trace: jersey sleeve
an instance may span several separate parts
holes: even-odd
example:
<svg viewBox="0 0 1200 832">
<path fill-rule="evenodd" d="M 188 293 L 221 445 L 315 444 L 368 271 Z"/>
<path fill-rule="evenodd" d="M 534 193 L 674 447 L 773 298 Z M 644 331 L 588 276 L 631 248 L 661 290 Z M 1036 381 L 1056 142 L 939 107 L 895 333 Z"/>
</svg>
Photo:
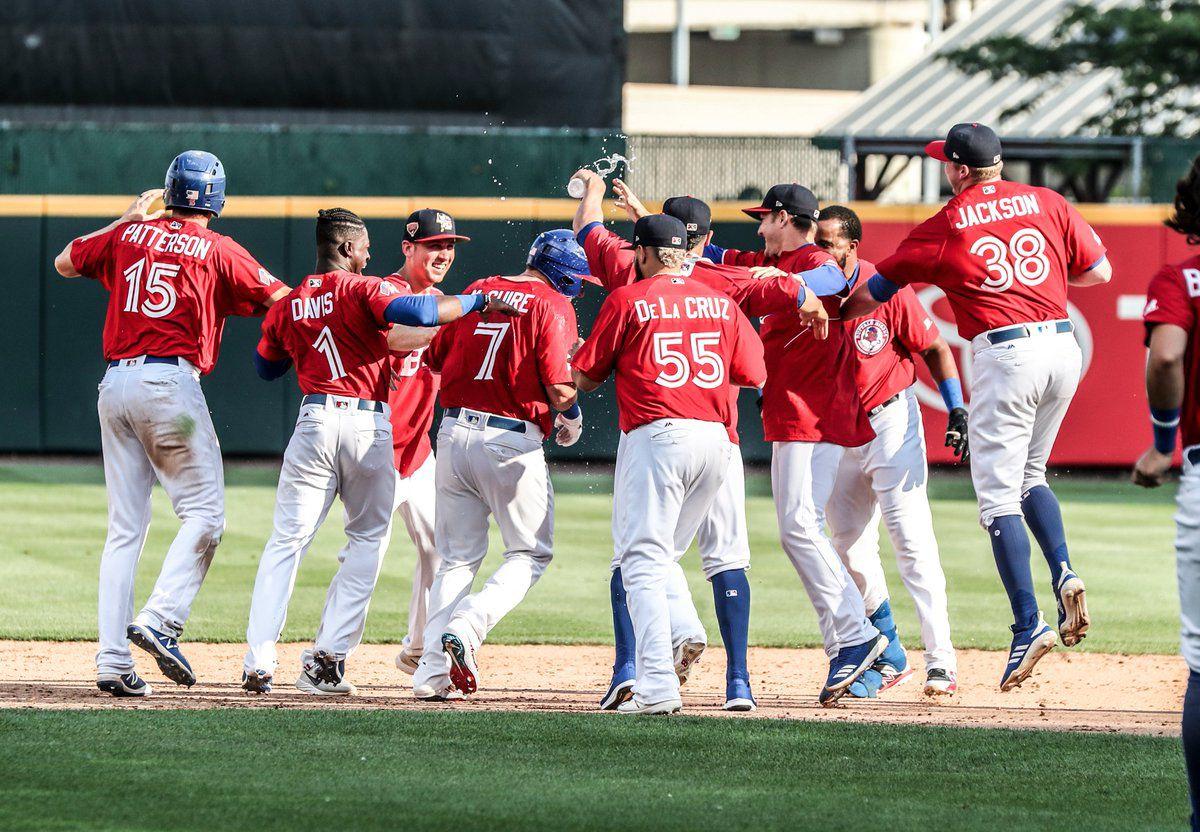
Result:
<svg viewBox="0 0 1200 832">
<path fill-rule="evenodd" d="M 543 385 L 567 384 L 572 382 L 571 368 L 568 360 L 568 353 L 577 336 L 577 326 L 573 308 L 568 302 L 561 304 L 545 303 L 539 313 L 535 351 L 538 373 Z"/>
<path fill-rule="evenodd" d="M 894 306 L 894 318 L 892 322 L 893 336 L 912 353 L 919 353 L 931 347 L 940 335 L 940 331 L 931 316 L 921 304 L 913 290 L 905 289 L 900 292 L 888 303 Z"/>
<path fill-rule="evenodd" d="M 725 249 L 722 258 L 722 265 L 728 265 L 746 267 L 762 266 L 765 254 L 761 251 L 745 251 L 733 249 Z"/>
<path fill-rule="evenodd" d="M 82 276 L 93 279 L 103 279 L 107 272 L 106 266 L 111 258 L 112 243 L 127 224 L 122 224 L 104 233 L 93 236 L 87 239 L 77 239 L 72 242 L 70 254 L 72 264 Z"/>
<path fill-rule="evenodd" d="M 1195 310 L 1186 280 L 1186 276 L 1178 266 L 1168 265 L 1159 270 L 1151 280 L 1148 287 L 1146 303 L 1143 313 L 1143 318 L 1148 330 L 1155 324 L 1172 324 L 1190 332 L 1195 326 Z M 1200 295 L 1200 272 L 1194 277 L 1195 291 Z"/>
<path fill-rule="evenodd" d="M 441 373 L 454 332 L 457 327 L 453 325 L 441 327 L 422 355 L 422 360 L 434 373 Z"/>
<path fill-rule="evenodd" d="M 597 222 L 588 229 L 583 245 L 589 266 L 590 273 L 600 281 L 605 290 L 609 292 L 635 281 L 633 265 L 634 257 L 633 251 L 624 249 L 627 241 Z"/>
<path fill-rule="evenodd" d="M 945 214 L 939 213 L 914 229 L 893 254 L 877 265 L 877 272 L 891 282 L 901 286 L 916 283 L 935 283 L 939 264 L 947 239 Z M 872 275 L 865 275 L 868 280 Z"/>
<path fill-rule="evenodd" d="M 258 354 L 268 361 L 279 361 L 290 357 L 283 346 L 281 330 L 282 318 L 286 311 L 286 304 L 280 303 L 271 308 L 263 321 L 260 340 L 257 347 Z"/>
<path fill-rule="evenodd" d="M 609 295 L 603 303 L 587 339 L 572 360 L 572 366 L 581 373 L 596 382 L 604 381 L 612 372 L 623 338 L 625 324 L 619 299 L 614 299 L 614 295 Z"/>
<path fill-rule="evenodd" d="M 1062 202 L 1066 226 L 1065 238 L 1068 260 L 1068 273 L 1073 276 L 1086 272 L 1101 262 L 1106 256 L 1106 249 L 1099 236 L 1073 205 L 1063 198 Z"/>
<path fill-rule="evenodd" d="M 731 384 L 743 387 L 760 387 L 766 380 L 766 371 L 762 341 L 746 316 L 738 309 L 735 313 L 733 348 L 730 355 L 729 380 Z"/>
<path fill-rule="evenodd" d="M 704 263 L 697 263 L 692 275 L 697 280 L 712 289 L 726 294 L 738 304 L 747 316 L 759 317 L 771 314 L 792 311 L 797 308 L 799 293 L 802 284 L 792 276 L 756 280 L 740 268 L 715 266 Z"/>
<path fill-rule="evenodd" d="M 401 296 L 401 291 L 392 283 L 384 279 L 372 277 L 366 277 L 354 282 L 355 290 L 364 304 L 372 320 L 384 331 L 389 330 L 392 325 L 385 317 L 385 311 L 391 302 Z"/>
<path fill-rule="evenodd" d="M 270 298 L 283 284 L 265 268 L 243 247 L 231 238 L 224 237 L 213 254 L 217 271 L 225 288 L 225 314 L 241 316 L 255 316 L 264 314 Z"/>
</svg>

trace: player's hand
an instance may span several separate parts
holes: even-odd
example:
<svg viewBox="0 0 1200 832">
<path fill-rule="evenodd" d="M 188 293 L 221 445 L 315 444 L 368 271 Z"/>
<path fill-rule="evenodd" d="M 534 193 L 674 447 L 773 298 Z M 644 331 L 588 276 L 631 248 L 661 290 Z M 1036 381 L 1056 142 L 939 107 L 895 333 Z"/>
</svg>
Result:
<svg viewBox="0 0 1200 832">
<path fill-rule="evenodd" d="M 556 428 L 555 440 L 558 445 L 565 447 L 573 446 L 581 436 L 583 428 L 583 416 L 581 411 L 577 418 L 572 419 L 560 412 L 556 417 L 554 424 Z"/>
<path fill-rule="evenodd" d="M 952 449 L 954 456 L 959 457 L 961 462 L 968 461 L 970 454 L 968 435 L 968 411 L 960 406 L 950 410 L 945 438 L 945 446 Z"/>
<path fill-rule="evenodd" d="M 1162 485 L 1173 461 L 1171 455 L 1161 453 L 1151 446 L 1137 461 L 1132 472 L 1132 482 L 1136 485 L 1147 488 L 1156 488 Z"/>
<path fill-rule="evenodd" d="M 581 168 L 571 175 L 570 179 L 578 178 L 584 182 L 589 191 L 598 187 L 603 190 L 606 187 L 605 180 L 601 177 L 593 170 L 589 168 Z"/>
<path fill-rule="evenodd" d="M 126 222 L 137 222 L 153 220 L 162 217 L 166 212 L 165 206 L 156 210 L 151 210 L 152 206 L 163 199 L 165 191 L 161 188 L 146 191 L 138 196 L 124 213 L 121 219 Z"/>
<path fill-rule="evenodd" d="M 755 266 L 749 268 L 750 277 L 757 280 L 769 279 L 788 276 L 787 272 L 772 266 Z"/>
<path fill-rule="evenodd" d="M 613 182 L 613 189 L 616 196 L 615 205 L 625 211 L 630 220 L 635 222 L 639 219 L 650 214 L 649 211 L 623 179 L 615 178 Z"/>
<path fill-rule="evenodd" d="M 797 310 L 799 316 L 802 322 L 810 327 L 813 337 L 819 340 L 825 340 L 828 336 L 830 318 L 824 304 L 820 298 L 811 292 L 806 292 L 805 301 Z"/>
<path fill-rule="evenodd" d="M 517 316 L 521 314 L 521 310 L 516 308 L 504 301 L 492 295 L 487 295 L 487 301 L 481 311 L 484 313 L 494 312 L 509 316 Z"/>
</svg>

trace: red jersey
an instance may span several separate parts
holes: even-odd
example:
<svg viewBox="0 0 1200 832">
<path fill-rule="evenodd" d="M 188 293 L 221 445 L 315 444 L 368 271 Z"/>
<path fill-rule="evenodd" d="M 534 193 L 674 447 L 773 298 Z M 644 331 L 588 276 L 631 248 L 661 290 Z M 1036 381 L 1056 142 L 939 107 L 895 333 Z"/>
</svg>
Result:
<svg viewBox="0 0 1200 832">
<path fill-rule="evenodd" d="M 295 366 L 300 390 L 306 394 L 329 394 L 386 402 L 388 382 L 388 347 L 386 334 L 392 325 L 384 319 L 385 308 L 398 296 L 398 291 L 390 282 L 341 270 L 305 277 L 299 285 L 272 307 L 264 320 L 258 351 L 263 358 L 275 362 L 289 357 Z"/>
<path fill-rule="evenodd" d="M 390 354 L 389 392 L 388 399 L 393 436 L 395 467 L 402 477 L 412 476 L 432 453 L 429 433 L 434 417 L 434 411 L 440 378 L 421 360 L 426 347 L 411 352 Z M 394 284 L 402 295 L 414 295 L 406 279 L 397 274 L 384 278 Z M 434 295 L 443 294 L 435 287 L 431 286 L 419 294 Z"/>
<path fill-rule="evenodd" d="M 168 217 L 152 221 L 121 223 L 109 231 L 72 244 L 70 255 L 73 265 L 84 276 L 99 280 L 110 294 L 103 334 L 103 354 L 107 361 L 144 355 L 185 358 L 204 375 L 211 371 L 217 359 L 226 316 L 262 316 L 271 295 L 282 285 L 234 240 L 198 224 Z"/>
<path fill-rule="evenodd" d="M 441 403 L 443 408 L 463 407 L 535 423 L 547 437 L 551 431 L 553 417 L 545 387 L 573 382 L 567 356 L 578 332 L 575 311 L 569 300 L 541 280 L 496 276 L 477 281 L 467 288 L 467 293 L 483 293 L 500 298 L 524 312 L 514 318 L 497 313 L 473 313 L 441 328 L 426 352 L 425 360 L 434 371 L 441 373 Z"/>
<path fill-rule="evenodd" d="M 941 333 L 932 318 L 920 303 L 912 287 L 905 287 L 869 315 L 843 323 L 858 355 L 857 383 L 864 407 L 869 411 L 911 386 L 917 380 L 913 354 L 922 352 L 933 345 Z M 860 259 L 860 279 L 876 274 L 874 265 Z"/>
<path fill-rule="evenodd" d="M 690 276 L 665 274 L 616 289 L 605 299 L 588 339 L 573 358 L 574 368 L 594 381 L 603 381 L 615 370 L 620 430 L 626 433 L 642 425 L 664 418 L 680 418 L 723 423 L 730 428 L 736 412 L 736 398 L 730 395 L 730 386 L 758 386 L 766 376 L 761 346 L 750 322 L 727 295 L 714 291 Z"/>
<path fill-rule="evenodd" d="M 1200 256 L 1196 256 L 1177 264 L 1164 266 L 1150 281 L 1143 316 L 1148 332 L 1155 324 L 1170 324 L 1188 331 L 1189 339 L 1185 357 L 1185 389 L 1179 425 L 1184 448 L 1200 443 L 1200 330 L 1196 325 L 1200 301 Z"/>
<path fill-rule="evenodd" d="M 1107 253 L 1098 236 L 1067 200 L 1055 191 L 1008 181 L 996 181 L 971 186 L 950 200 L 940 212 L 914 229 L 893 254 L 878 265 L 879 273 L 895 284 L 930 283 L 943 289 L 954 312 L 959 333 L 968 340 L 986 331 L 1015 324 L 1067 318 L 1067 279 L 1092 269 Z"/>
<path fill-rule="evenodd" d="M 818 441 L 855 448 L 875 438 L 856 384 L 857 358 L 845 328 L 831 323 L 827 340 L 816 340 L 794 311 L 764 318 L 760 328 L 768 373 L 763 392 L 762 414 L 765 441 Z M 826 251 L 809 242 L 797 249 L 770 257 L 763 252 L 725 251 L 723 263 L 743 266 L 764 265 L 774 266 L 793 274 L 837 261 Z M 838 319 L 840 302 L 837 297 L 823 298 L 831 319 Z"/>
</svg>

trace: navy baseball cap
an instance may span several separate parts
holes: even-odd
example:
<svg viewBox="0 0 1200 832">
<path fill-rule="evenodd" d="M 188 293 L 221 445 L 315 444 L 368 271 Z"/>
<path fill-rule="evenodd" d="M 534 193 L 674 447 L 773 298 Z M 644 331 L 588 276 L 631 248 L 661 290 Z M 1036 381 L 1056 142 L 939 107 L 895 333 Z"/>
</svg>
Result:
<svg viewBox="0 0 1200 832">
<path fill-rule="evenodd" d="M 686 240 L 687 232 L 684 222 L 677 218 L 666 214 L 653 214 L 642 217 L 635 223 L 633 241 L 623 248 L 631 249 L 641 246 L 687 250 Z"/>
<path fill-rule="evenodd" d="M 691 236 L 706 235 L 711 227 L 711 208 L 703 201 L 691 196 L 678 196 L 667 199 L 663 204 L 662 213 L 676 218 L 684 223 L 687 234 Z"/>
<path fill-rule="evenodd" d="M 953 126 L 948 133 L 946 139 L 931 142 L 925 146 L 925 153 L 931 157 L 944 162 L 950 162 L 964 165 L 974 168 L 987 168 L 999 163 L 1002 159 L 1002 147 L 999 138 L 991 128 L 978 123 L 961 123 Z"/>
<path fill-rule="evenodd" d="M 466 242 L 471 238 L 457 234 L 455 221 L 452 216 L 443 211 L 427 208 L 418 210 L 409 215 L 405 225 L 404 241 L 415 243 L 451 240 Z"/>
<path fill-rule="evenodd" d="M 795 217 L 805 217 L 815 221 L 819 217 L 818 200 L 810 189 L 796 183 L 789 184 L 776 184 L 768 190 L 760 206 L 743 210 L 743 212 L 755 219 L 774 211 L 784 211 Z"/>
</svg>

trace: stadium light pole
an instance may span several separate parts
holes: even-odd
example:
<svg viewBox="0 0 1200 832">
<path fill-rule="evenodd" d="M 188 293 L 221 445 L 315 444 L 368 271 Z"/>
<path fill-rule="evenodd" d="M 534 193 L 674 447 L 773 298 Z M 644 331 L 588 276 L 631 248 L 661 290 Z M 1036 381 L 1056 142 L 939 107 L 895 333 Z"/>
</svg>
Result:
<svg viewBox="0 0 1200 832">
<path fill-rule="evenodd" d="M 676 0 L 676 22 L 673 39 L 672 62 L 672 80 L 675 86 L 686 87 L 689 83 L 690 51 L 690 35 L 686 18 L 686 0 Z"/>
</svg>

